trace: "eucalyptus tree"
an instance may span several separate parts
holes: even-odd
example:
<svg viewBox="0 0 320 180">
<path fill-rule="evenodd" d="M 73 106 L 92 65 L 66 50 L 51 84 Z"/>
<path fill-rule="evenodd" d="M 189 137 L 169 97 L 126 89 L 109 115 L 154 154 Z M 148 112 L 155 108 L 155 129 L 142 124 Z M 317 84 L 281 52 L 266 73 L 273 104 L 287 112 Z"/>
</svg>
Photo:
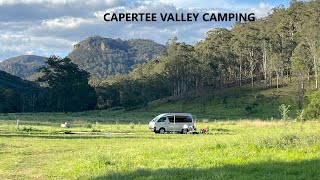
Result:
<svg viewBox="0 0 320 180">
<path fill-rule="evenodd" d="M 269 29 L 267 21 L 267 18 L 263 19 L 260 19 L 256 21 L 257 27 L 259 28 L 260 32 L 259 34 L 260 44 L 262 55 L 262 59 L 261 68 L 263 73 L 263 77 L 265 81 L 265 83 L 267 83 L 268 73 L 268 65 L 269 51 L 270 53 L 268 46 L 269 48 L 269 44 L 270 38 L 268 34 L 270 29 Z"/>
<path fill-rule="evenodd" d="M 279 81 L 280 73 L 283 72 L 283 62 L 281 56 L 281 54 L 279 53 L 272 53 L 270 57 L 270 61 L 269 59 L 268 64 L 269 62 L 268 66 L 270 67 L 271 73 L 272 75 L 273 71 L 276 75 L 276 85 L 278 91 L 279 85 Z"/>
<path fill-rule="evenodd" d="M 248 65 L 248 71 L 250 75 L 251 80 L 251 84 L 253 87 L 254 83 L 254 80 L 255 72 L 259 72 L 258 66 L 260 62 L 259 61 L 261 54 L 261 48 L 259 45 L 260 40 L 259 37 L 260 30 L 259 29 L 255 24 L 251 23 L 240 23 L 236 24 L 233 30 L 234 38 L 236 42 L 234 44 L 236 51 L 238 59 L 238 62 L 241 62 L 240 65 L 243 63 L 242 59 L 246 59 L 244 60 L 247 61 Z M 255 74 L 258 75 L 260 74 Z"/>
<path fill-rule="evenodd" d="M 282 78 L 285 73 L 290 79 L 291 75 L 291 62 L 290 58 L 294 47 L 294 44 L 291 38 L 289 30 L 288 15 L 284 7 L 278 7 L 273 9 L 272 10 L 272 14 L 270 14 L 268 18 L 269 33 L 269 39 L 270 57 L 273 57 L 272 62 L 269 62 L 269 64 L 275 64 L 282 67 L 275 67 L 270 72 L 271 79 L 274 72 L 277 76 L 277 88 L 279 85 L 279 78 Z"/>
<path fill-rule="evenodd" d="M 193 71 L 193 65 L 191 65 L 195 62 L 195 58 L 194 47 L 185 43 L 180 43 L 176 40 L 169 42 L 168 51 L 168 56 L 164 58 L 163 63 L 165 63 L 165 73 L 170 80 L 173 95 L 180 95 L 185 93 L 189 90 L 195 87 L 195 83 L 192 71 Z"/>
<path fill-rule="evenodd" d="M 304 82 L 309 72 L 310 68 L 310 67 L 312 64 L 312 60 L 308 45 L 307 45 L 302 42 L 295 48 L 295 49 L 291 58 L 292 62 L 292 67 L 293 73 L 297 76 L 299 80 L 301 85 L 301 89 L 304 90 L 305 88 Z"/>
<path fill-rule="evenodd" d="M 320 15 L 319 11 L 320 7 L 320 1 L 315 0 L 308 3 L 308 5 L 305 9 L 306 11 L 304 14 L 304 23 L 302 27 L 302 35 L 303 37 L 306 41 L 309 46 L 310 50 L 313 60 L 313 67 L 315 79 L 315 88 L 317 89 L 319 88 L 318 81 L 318 76 L 319 68 L 318 68 L 320 61 L 320 22 Z"/>
<path fill-rule="evenodd" d="M 208 32 L 204 42 L 204 47 L 206 48 L 207 52 L 207 62 L 215 73 L 218 75 L 218 80 L 222 88 L 226 82 L 231 81 L 235 78 L 234 67 L 234 58 L 230 48 L 231 46 L 231 39 L 232 35 L 230 31 L 224 28 L 217 28 L 213 29 Z"/>
</svg>

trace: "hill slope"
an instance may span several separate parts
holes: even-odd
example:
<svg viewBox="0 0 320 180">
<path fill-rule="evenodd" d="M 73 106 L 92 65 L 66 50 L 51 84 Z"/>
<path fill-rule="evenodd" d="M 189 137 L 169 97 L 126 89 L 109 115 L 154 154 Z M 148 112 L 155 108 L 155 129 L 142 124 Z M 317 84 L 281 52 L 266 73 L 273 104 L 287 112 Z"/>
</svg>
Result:
<svg viewBox="0 0 320 180">
<path fill-rule="evenodd" d="M 265 87 L 253 87 L 249 85 L 246 85 L 242 87 L 235 87 L 224 89 L 224 91 L 214 91 L 204 92 L 197 95 L 182 97 L 182 99 L 166 98 L 159 102 L 155 101 L 149 104 L 149 111 L 160 112 L 189 112 L 193 114 L 198 118 L 203 119 L 216 120 L 227 119 L 265 119 L 263 120 L 272 119 L 281 119 L 279 107 L 282 103 L 287 106 L 290 105 L 289 116 L 294 119 L 297 115 L 298 106 L 297 89 L 295 85 L 288 85 L 277 90 L 273 87 L 263 88 Z"/>
<path fill-rule="evenodd" d="M 259 88 L 248 85 L 241 87 L 234 87 L 225 89 L 222 93 L 218 91 L 209 91 L 191 96 L 176 98 L 167 98 L 160 101 L 155 101 L 151 103 L 146 107 L 138 107 L 135 109 L 126 110 L 120 107 L 111 108 L 107 110 L 98 110 L 85 112 L 65 113 L 33 113 L 19 114 L 20 117 L 26 120 L 32 120 L 39 119 L 46 121 L 58 120 L 59 122 L 68 121 L 73 121 L 74 119 L 86 121 L 96 122 L 96 121 L 108 123 L 128 123 L 133 122 L 136 124 L 143 123 L 147 123 L 159 114 L 169 112 L 183 112 L 192 113 L 197 122 L 212 122 L 216 120 L 241 120 L 249 119 L 254 120 L 259 119 L 264 120 L 281 119 L 280 114 L 278 109 L 281 104 L 290 105 L 289 117 L 292 119 L 296 118 L 298 109 L 297 105 L 296 88 L 296 82 L 294 85 L 290 84 L 282 87 L 277 91 L 275 87 L 270 87 L 266 89 L 262 87 Z M 0 115 L 0 119 L 8 119 L 7 115 Z M 257 94 L 260 94 L 259 98 L 255 98 Z"/>
<path fill-rule="evenodd" d="M 20 56 L 14 57 L 7 59 L 0 63 L 0 70 L 4 71 L 11 74 L 12 75 L 18 76 L 22 78 L 25 78 L 35 73 L 37 69 L 44 66 L 45 65 L 46 57 L 31 55 L 22 55 Z"/>
<path fill-rule="evenodd" d="M 0 112 L 12 112 L 31 111 L 35 110 L 35 105 L 40 103 L 40 98 L 42 89 L 40 88 L 34 83 L 27 81 L 24 80 L 16 76 L 10 75 L 10 74 L 0 70 Z"/>
<path fill-rule="evenodd" d="M 68 56 L 71 60 L 81 68 L 91 73 L 92 76 L 96 78 L 104 78 L 110 75 L 120 73 L 127 73 L 132 70 L 135 65 L 144 63 L 153 58 L 159 58 L 161 53 L 165 51 L 166 47 L 151 40 L 135 39 L 126 41 L 126 40 L 117 39 L 105 38 L 98 36 L 92 36 L 82 41 L 74 46 L 74 49 Z"/>
</svg>

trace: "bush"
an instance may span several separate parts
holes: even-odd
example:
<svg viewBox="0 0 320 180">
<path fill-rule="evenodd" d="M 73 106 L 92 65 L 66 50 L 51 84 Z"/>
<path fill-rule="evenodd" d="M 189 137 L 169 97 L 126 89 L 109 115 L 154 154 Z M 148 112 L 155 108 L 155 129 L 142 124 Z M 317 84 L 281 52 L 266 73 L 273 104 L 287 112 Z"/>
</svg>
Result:
<svg viewBox="0 0 320 180">
<path fill-rule="evenodd" d="M 33 131 L 32 127 L 23 127 L 22 131 L 28 132 Z"/>
<path fill-rule="evenodd" d="M 135 126 L 135 125 L 132 121 L 130 124 L 130 127 L 133 131 Z"/>
<path fill-rule="evenodd" d="M 84 124 L 85 129 L 86 128 L 92 129 L 90 128 L 92 128 L 92 124 L 87 122 Z"/>
<path fill-rule="evenodd" d="M 256 108 L 259 104 L 257 102 L 253 102 L 253 103 L 246 106 L 245 109 L 248 115 L 249 114 L 257 112 L 257 109 Z"/>
<path fill-rule="evenodd" d="M 307 118 L 308 119 L 316 119 L 320 118 L 320 90 L 316 91 L 307 96 L 306 101 L 306 105 L 303 111 L 303 117 Z"/>
<path fill-rule="evenodd" d="M 290 112 L 289 107 L 290 109 L 290 105 L 287 106 L 283 104 L 282 103 L 279 107 L 279 111 L 281 116 L 281 120 L 288 120 L 289 118 L 288 113 Z"/>
</svg>

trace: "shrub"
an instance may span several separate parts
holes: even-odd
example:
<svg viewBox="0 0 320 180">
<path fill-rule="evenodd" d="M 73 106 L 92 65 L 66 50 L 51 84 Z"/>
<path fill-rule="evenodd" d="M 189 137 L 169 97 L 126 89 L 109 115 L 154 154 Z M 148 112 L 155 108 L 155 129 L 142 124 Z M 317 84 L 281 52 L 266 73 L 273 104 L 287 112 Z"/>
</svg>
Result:
<svg viewBox="0 0 320 180">
<path fill-rule="evenodd" d="M 86 128 L 92 129 L 90 128 L 92 128 L 92 124 L 87 122 L 84 124 L 85 129 Z"/>
<path fill-rule="evenodd" d="M 33 131 L 33 128 L 31 127 L 23 127 L 22 131 L 29 132 Z"/>
<path fill-rule="evenodd" d="M 91 133 L 92 132 L 102 132 L 98 129 L 92 129 Z"/>
<path fill-rule="evenodd" d="M 228 103 L 227 98 L 228 100 L 228 96 L 224 96 L 222 100 L 222 104 L 226 107 Z"/>
<path fill-rule="evenodd" d="M 204 119 L 203 118 L 202 123 L 208 123 L 210 121 L 208 119 Z"/>
<path fill-rule="evenodd" d="M 134 129 L 135 124 L 132 122 L 130 123 L 130 127 L 133 131 Z"/>
<path fill-rule="evenodd" d="M 288 120 L 289 118 L 288 114 L 290 111 L 290 105 L 287 106 L 283 104 L 282 103 L 279 107 L 279 111 L 281 116 L 281 120 Z"/>
<path fill-rule="evenodd" d="M 307 96 L 306 101 L 306 106 L 303 111 L 302 116 L 308 119 L 316 119 L 320 118 L 320 90 L 319 90 L 317 91 L 316 91 Z"/>
<path fill-rule="evenodd" d="M 259 105 L 257 102 L 253 102 L 255 103 L 250 104 L 245 107 L 245 111 L 246 109 L 247 114 L 249 114 L 253 113 L 257 111 L 256 107 Z"/>
</svg>

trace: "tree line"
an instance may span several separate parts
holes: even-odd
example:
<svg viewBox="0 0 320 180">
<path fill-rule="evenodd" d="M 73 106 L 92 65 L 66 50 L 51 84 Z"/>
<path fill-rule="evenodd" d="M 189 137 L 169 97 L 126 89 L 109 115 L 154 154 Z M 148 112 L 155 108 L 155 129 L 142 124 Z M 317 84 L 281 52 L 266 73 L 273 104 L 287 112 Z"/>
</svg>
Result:
<svg viewBox="0 0 320 180">
<path fill-rule="evenodd" d="M 320 15 L 319 11 L 320 7 L 320 1 L 312 1 L 308 2 L 296 1 L 292 1 L 289 8 L 281 6 L 272 9 L 267 17 L 251 22 L 238 22 L 230 29 L 220 28 L 216 28 L 209 31 L 204 39 L 193 46 L 183 42 L 179 42 L 177 38 L 172 38 L 166 43 L 167 51 L 162 59 L 155 59 L 145 64 L 139 66 L 127 75 L 118 75 L 112 76 L 106 79 L 93 81 L 92 84 L 96 87 L 98 94 L 98 104 L 100 108 L 105 108 L 117 106 L 132 107 L 130 106 L 144 105 L 148 102 L 162 97 L 182 95 L 189 91 L 202 89 L 208 87 L 219 88 L 223 88 L 231 84 L 240 86 L 249 80 L 251 85 L 254 86 L 256 80 L 263 80 L 266 86 L 274 86 L 278 89 L 281 84 L 285 83 L 291 83 L 292 77 L 297 77 L 300 85 L 299 96 L 303 96 L 305 91 L 305 86 L 306 80 L 312 81 L 313 89 L 319 89 L 318 78 L 320 58 L 320 51 L 319 47 L 320 35 Z"/>
<path fill-rule="evenodd" d="M 85 111 L 95 109 L 97 101 L 95 89 L 88 83 L 90 77 L 89 73 L 81 69 L 68 58 L 63 58 L 52 56 L 46 60 L 47 66 L 43 67 L 38 70 L 42 75 L 37 81 L 38 83 L 27 81 L 20 78 L 1 71 L 0 72 L 0 112 L 8 113 L 19 112 L 40 112 L 45 111 L 64 112 Z"/>
</svg>

